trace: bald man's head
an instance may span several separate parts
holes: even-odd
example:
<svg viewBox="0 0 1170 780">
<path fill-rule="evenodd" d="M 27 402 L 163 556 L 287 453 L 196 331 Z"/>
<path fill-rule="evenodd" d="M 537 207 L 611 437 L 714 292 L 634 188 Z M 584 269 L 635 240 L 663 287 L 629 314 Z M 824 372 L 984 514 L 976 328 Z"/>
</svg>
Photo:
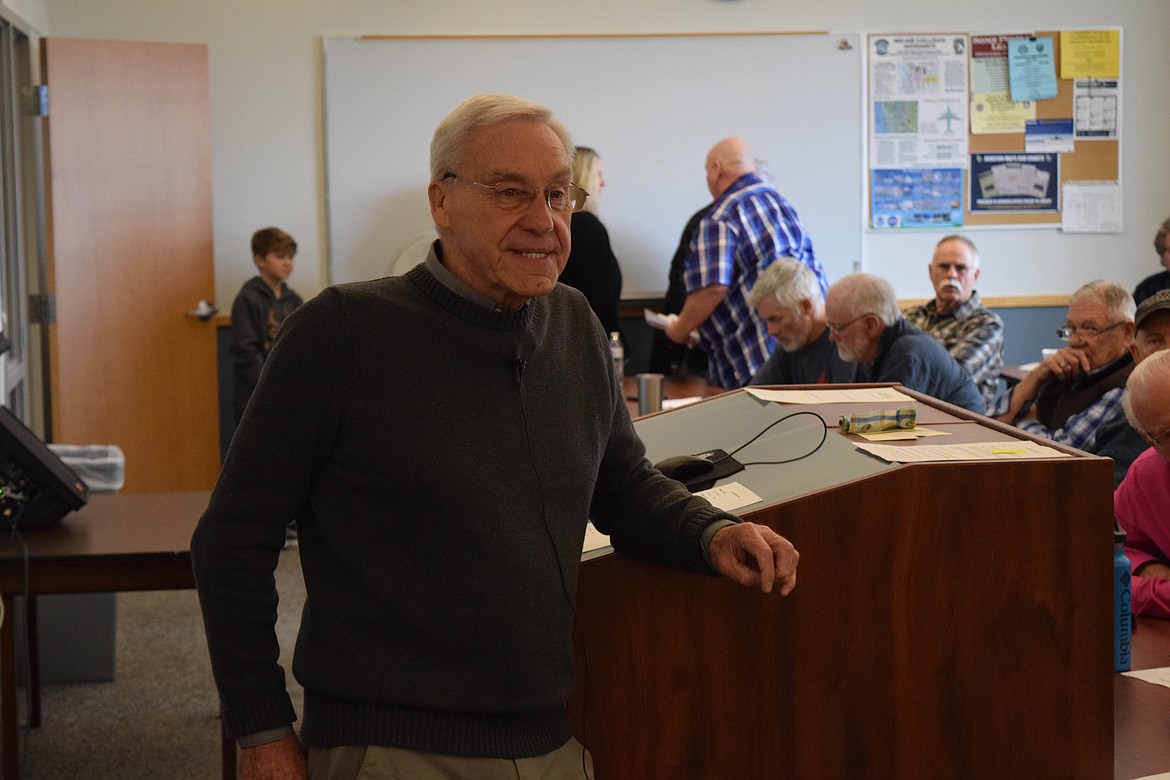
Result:
<svg viewBox="0 0 1170 780">
<path fill-rule="evenodd" d="M 1126 415 L 1132 427 L 1138 431 L 1148 443 L 1156 448 L 1160 456 L 1170 462 L 1170 407 L 1164 401 L 1170 394 L 1170 350 L 1162 350 L 1151 355 L 1136 366 L 1128 379 L 1123 402 Z"/>
<path fill-rule="evenodd" d="M 708 188 L 713 197 L 718 197 L 737 179 L 746 173 L 755 171 L 755 160 L 749 147 L 742 139 L 728 138 L 722 140 L 713 146 L 707 156 L 705 165 Z"/>
</svg>

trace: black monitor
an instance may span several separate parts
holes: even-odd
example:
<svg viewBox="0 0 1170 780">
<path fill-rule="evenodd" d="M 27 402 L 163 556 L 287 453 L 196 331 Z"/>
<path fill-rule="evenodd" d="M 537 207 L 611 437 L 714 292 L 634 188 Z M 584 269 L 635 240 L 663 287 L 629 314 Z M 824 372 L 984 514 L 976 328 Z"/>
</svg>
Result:
<svg viewBox="0 0 1170 780">
<path fill-rule="evenodd" d="M 26 426 L 5 407 L 0 406 L 0 528 L 40 529 L 54 526 L 67 514 L 82 507 L 88 501 L 88 486 Z"/>
</svg>

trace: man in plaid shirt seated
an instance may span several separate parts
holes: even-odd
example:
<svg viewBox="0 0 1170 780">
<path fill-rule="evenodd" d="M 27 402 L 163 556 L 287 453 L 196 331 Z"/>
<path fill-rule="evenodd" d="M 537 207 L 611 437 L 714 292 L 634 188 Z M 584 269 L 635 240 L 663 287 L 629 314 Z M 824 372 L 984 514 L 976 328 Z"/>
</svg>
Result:
<svg viewBox="0 0 1170 780">
<path fill-rule="evenodd" d="M 978 251 L 972 241 L 961 235 L 950 235 L 938 241 L 928 271 L 937 296 L 926 304 L 905 309 L 903 315 L 906 321 L 935 338 L 971 376 L 989 408 L 995 403 L 999 390 L 999 373 L 1003 362 L 1004 326 L 1001 318 L 983 305 L 974 287 L 980 276 Z"/>
<path fill-rule="evenodd" d="M 1057 335 L 1068 341 L 1067 345 L 1045 359 L 1008 393 L 1002 396 L 989 416 L 1013 424 L 1030 433 L 1080 449 L 1092 450 L 1099 426 L 1120 406 L 1126 381 L 1135 364 L 1130 349 L 1134 334 L 1135 303 L 1129 292 L 1115 281 L 1097 280 L 1080 287 L 1070 298 L 1066 325 L 1057 331 Z"/>
</svg>

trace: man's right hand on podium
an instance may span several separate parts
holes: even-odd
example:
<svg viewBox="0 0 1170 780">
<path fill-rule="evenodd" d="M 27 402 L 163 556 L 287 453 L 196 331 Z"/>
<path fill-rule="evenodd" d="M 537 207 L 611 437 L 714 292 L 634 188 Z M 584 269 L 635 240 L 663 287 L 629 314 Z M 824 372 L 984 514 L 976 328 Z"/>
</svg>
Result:
<svg viewBox="0 0 1170 780">
<path fill-rule="evenodd" d="M 770 593 L 774 585 L 778 585 L 780 595 L 787 596 L 796 585 L 796 570 L 800 555 L 790 542 L 765 526 L 746 522 L 727 526 L 717 531 L 711 541 L 708 551 L 712 564 L 717 571 L 742 585 L 759 587 L 765 593 Z"/>
</svg>

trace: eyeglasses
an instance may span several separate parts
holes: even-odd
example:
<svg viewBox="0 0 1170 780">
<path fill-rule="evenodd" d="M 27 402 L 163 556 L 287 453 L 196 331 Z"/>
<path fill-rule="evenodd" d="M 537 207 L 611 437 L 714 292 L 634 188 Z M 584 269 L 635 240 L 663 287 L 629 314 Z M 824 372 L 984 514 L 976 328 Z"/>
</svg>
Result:
<svg viewBox="0 0 1170 780">
<path fill-rule="evenodd" d="M 526 207 L 533 202 L 539 192 L 550 210 L 557 212 L 567 212 L 574 213 L 580 211 L 589 195 L 584 189 L 570 182 L 538 190 L 522 182 L 505 181 L 494 184 L 487 184 L 475 181 L 450 173 L 443 178 L 462 180 L 491 192 L 493 201 L 501 210 L 514 211 Z"/>
<path fill-rule="evenodd" d="M 1089 339 L 1093 339 L 1108 331 L 1125 324 L 1125 321 L 1120 321 L 1103 328 L 1087 327 L 1075 327 L 1066 325 L 1058 329 L 1055 333 L 1063 340 L 1069 340 L 1074 336 L 1079 334 L 1082 338 Z"/>
<path fill-rule="evenodd" d="M 866 313 L 842 325 L 835 325 L 826 323 L 827 327 L 831 333 L 839 336 L 843 331 L 855 323 L 869 316 L 872 313 Z"/>
</svg>

